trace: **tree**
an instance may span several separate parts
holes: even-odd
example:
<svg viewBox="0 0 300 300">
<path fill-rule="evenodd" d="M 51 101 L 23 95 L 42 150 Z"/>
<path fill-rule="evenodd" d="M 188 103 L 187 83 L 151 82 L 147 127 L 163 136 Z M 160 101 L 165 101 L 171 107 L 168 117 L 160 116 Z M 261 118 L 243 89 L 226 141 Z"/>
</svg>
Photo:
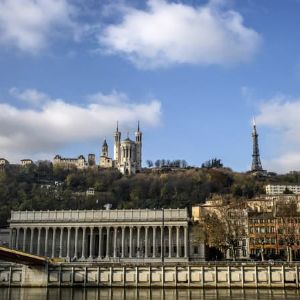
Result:
<svg viewBox="0 0 300 300">
<path fill-rule="evenodd" d="M 201 167 L 204 168 L 209 168 L 207 169 L 214 168 L 223 168 L 223 163 L 222 165 L 221 159 L 214 158 L 212 159 L 207 161 L 203 163 L 202 163 Z"/>
<path fill-rule="evenodd" d="M 237 206 L 233 205 L 226 205 L 222 204 L 222 205 L 214 207 L 213 211 L 206 213 L 203 222 L 204 230 L 206 238 L 206 242 L 209 247 L 214 247 L 221 250 L 225 256 L 228 249 L 231 251 L 232 260 L 236 260 L 237 252 L 240 246 L 240 243 L 246 234 L 245 229 L 245 221 L 243 217 L 244 210 Z"/>
<path fill-rule="evenodd" d="M 146 163 L 148 167 L 149 168 L 153 167 L 153 161 L 151 160 L 147 160 Z"/>
<path fill-rule="evenodd" d="M 286 244 L 287 261 L 291 262 L 293 260 L 294 252 L 293 247 L 297 241 L 297 234 L 296 236 L 297 231 L 296 226 L 298 222 L 299 213 L 297 209 L 297 203 L 294 199 L 287 202 L 285 201 L 278 201 L 276 209 L 276 214 L 278 221 L 278 226 L 279 244 Z"/>
</svg>

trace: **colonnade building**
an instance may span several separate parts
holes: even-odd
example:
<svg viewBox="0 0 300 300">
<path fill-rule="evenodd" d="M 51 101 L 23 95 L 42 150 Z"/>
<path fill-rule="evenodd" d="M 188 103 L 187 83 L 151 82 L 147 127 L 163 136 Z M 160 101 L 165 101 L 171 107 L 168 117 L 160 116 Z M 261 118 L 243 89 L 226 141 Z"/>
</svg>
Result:
<svg viewBox="0 0 300 300">
<path fill-rule="evenodd" d="M 161 261 L 162 257 L 166 261 L 186 261 L 190 258 L 204 259 L 204 247 L 197 244 L 193 246 L 192 237 L 190 233 L 188 211 L 184 209 L 168 209 L 160 210 L 139 209 L 135 210 L 79 210 L 43 211 L 12 211 L 10 222 L 10 248 L 47 257 L 57 257 L 72 261 L 133 261 L 142 259 L 146 261 Z"/>
</svg>

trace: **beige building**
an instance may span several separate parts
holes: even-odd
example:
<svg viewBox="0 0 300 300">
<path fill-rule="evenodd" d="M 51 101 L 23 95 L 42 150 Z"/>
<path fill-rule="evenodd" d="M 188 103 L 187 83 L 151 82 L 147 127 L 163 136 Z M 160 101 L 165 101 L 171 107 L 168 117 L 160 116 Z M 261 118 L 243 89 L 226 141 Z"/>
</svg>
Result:
<svg viewBox="0 0 300 300">
<path fill-rule="evenodd" d="M 113 166 L 113 162 L 112 158 L 109 157 L 108 150 L 108 146 L 105 138 L 103 145 L 102 146 L 102 153 L 100 157 L 100 167 L 105 168 L 112 168 Z"/>
<path fill-rule="evenodd" d="M 87 163 L 84 156 L 82 155 L 81 155 L 77 158 L 64 158 L 59 155 L 57 155 L 54 157 L 53 164 L 55 166 L 61 166 L 65 168 L 70 168 L 74 167 L 80 169 L 87 167 Z"/>
<path fill-rule="evenodd" d="M 2 166 L 9 165 L 9 161 L 4 158 L 0 158 L 0 166 Z"/>
<path fill-rule="evenodd" d="M 30 159 L 22 159 L 21 161 L 21 165 L 24 166 L 32 165 L 33 163 L 34 162 Z"/>
<path fill-rule="evenodd" d="M 136 209 L 134 210 L 98 210 L 34 211 L 12 211 L 10 222 L 11 235 L 10 240 L 11 248 L 43 256 L 64 258 L 68 260 L 77 260 L 84 261 L 89 260 L 102 261 L 160 261 L 164 259 L 165 261 L 182 262 L 186 261 L 191 257 L 195 259 L 204 259 L 204 250 L 199 243 L 197 249 L 190 244 L 189 235 L 190 227 L 187 209 L 166 209 L 162 210 Z"/>
</svg>

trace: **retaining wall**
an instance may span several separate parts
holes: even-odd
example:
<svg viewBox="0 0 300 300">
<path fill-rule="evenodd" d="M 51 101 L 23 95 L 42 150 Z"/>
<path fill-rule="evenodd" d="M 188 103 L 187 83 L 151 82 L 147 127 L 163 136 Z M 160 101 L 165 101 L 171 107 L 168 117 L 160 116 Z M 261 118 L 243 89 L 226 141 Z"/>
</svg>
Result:
<svg viewBox="0 0 300 300">
<path fill-rule="evenodd" d="M 29 266 L 25 266 L 13 264 L 0 264 L 0 286 L 11 286 L 42 287 L 51 286 L 55 287 L 68 286 L 94 286 L 117 287 L 160 287 L 209 288 L 299 288 L 299 264 L 253 265 L 244 264 L 226 265 L 207 264 L 174 266 L 148 266 L 102 265 L 97 265 L 78 263 L 65 263 L 60 265 L 43 267 Z"/>
</svg>

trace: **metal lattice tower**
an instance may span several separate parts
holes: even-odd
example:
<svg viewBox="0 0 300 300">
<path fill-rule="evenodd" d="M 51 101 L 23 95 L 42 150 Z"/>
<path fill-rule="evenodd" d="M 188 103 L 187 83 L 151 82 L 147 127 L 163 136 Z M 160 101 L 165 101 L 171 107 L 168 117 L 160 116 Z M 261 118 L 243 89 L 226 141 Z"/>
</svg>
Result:
<svg viewBox="0 0 300 300">
<path fill-rule="evenodd" d="M 253 146 L 252 163 L 251 171 L 255 172 L 258 171 L 263 171 L 263 170 L 260 158 L 258 142 L 258 136 L 256 128 L 255 120 L 253 120 L 253 129 L 252 134 Z"/>
</svg>

